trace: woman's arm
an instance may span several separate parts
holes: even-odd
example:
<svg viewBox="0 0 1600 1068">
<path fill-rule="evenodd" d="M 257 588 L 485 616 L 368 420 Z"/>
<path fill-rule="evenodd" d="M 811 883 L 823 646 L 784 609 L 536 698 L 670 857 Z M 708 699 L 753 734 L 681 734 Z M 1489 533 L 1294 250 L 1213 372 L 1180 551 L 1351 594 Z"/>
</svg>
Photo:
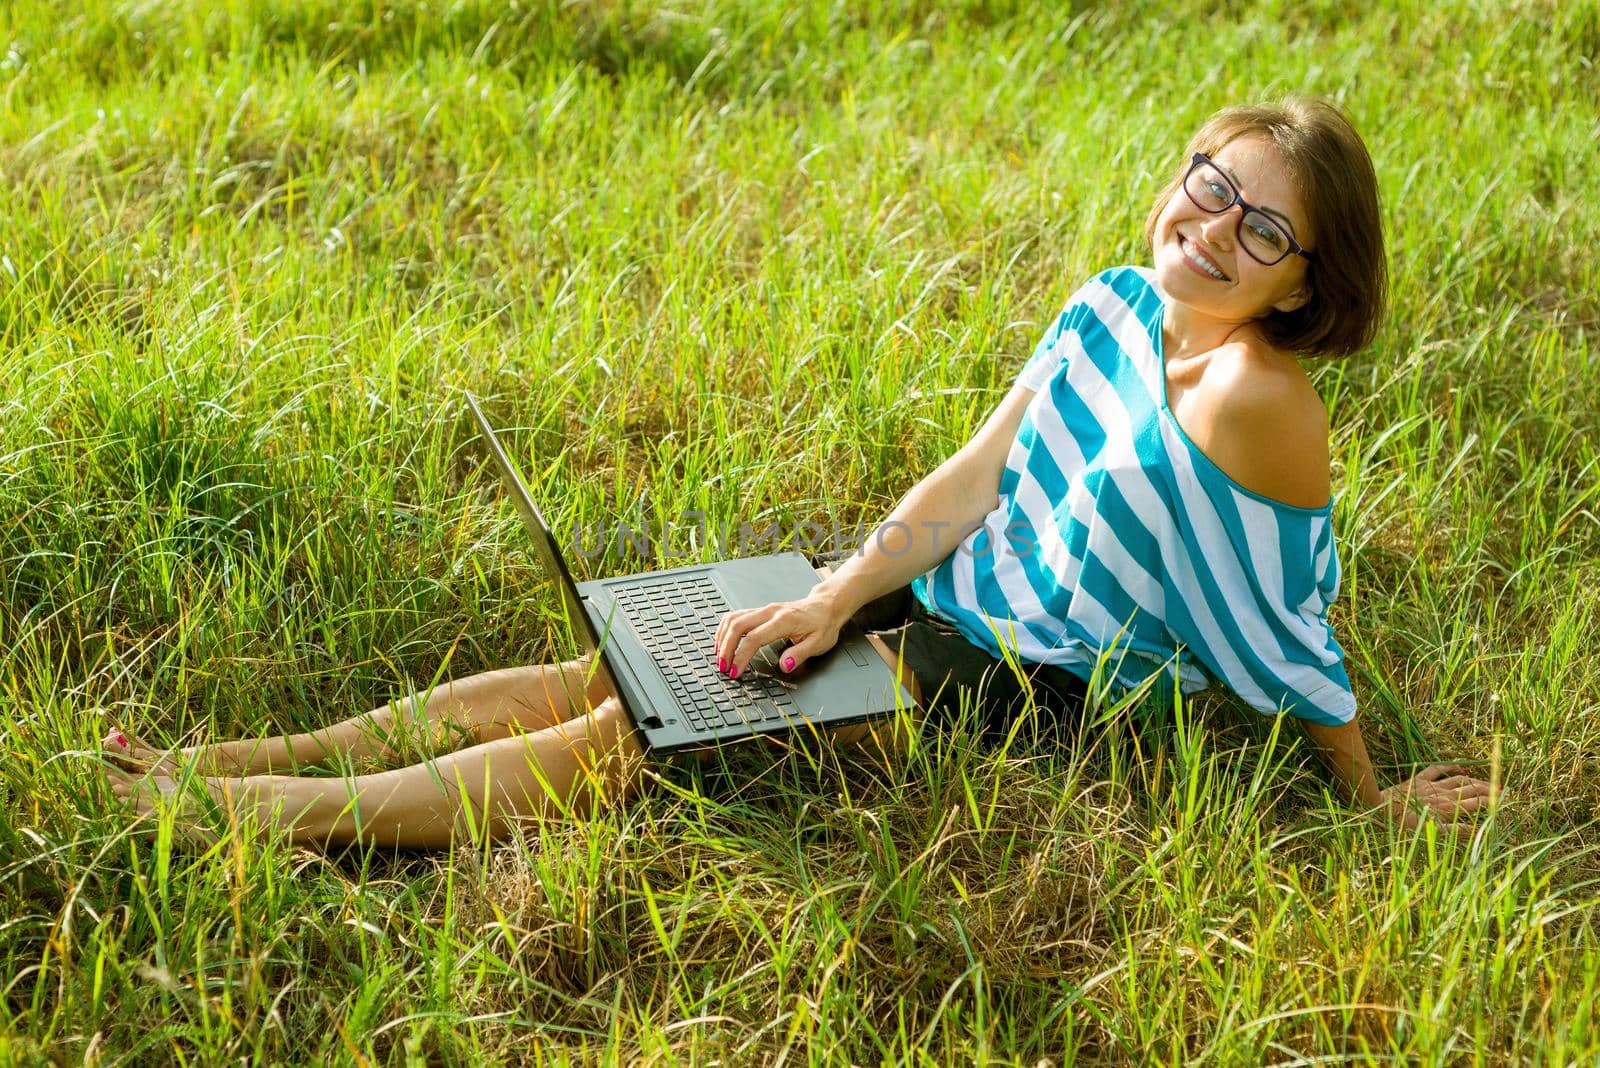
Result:
<svg viewBox="0 0 1600 1068">
<path fill-rule="evenodd" d="M 980 524 L 997 505 L 1003 466 L 1034 391 L 1014 386 L 968 443 L 912 488 L 857 552 L 841 563 L 803 599 L 729 613 L 723 617 L 715 638 L 718 659 L 736 676 L 763 645 L 785 638 L 793 644 L 785 653 L 784 670 L 792 670 L 835 645 L 839 630 L 855 611 L 874 598 L 903 587 L 952 553 L 962 537 Z"/>
<path fill-rule="evenodd" d="M 1371 764 L 1357 719 L 1335 727 L 1305 720 L 1299 721 L 1304 731 L 1332 771 L 1347 800 L 1373 809 L 1383 803 L 1383 792 Z"/>
<path fill-rule="evenodd" d="M 1330 498 L 1327 412 L 1304 374 L 1291 359 L 1244 343 L 1218 349 L 1202 386 L 1186 393 L 1182 424 L 1186 432 L 1216 464 L 1247 489 L 1292 505 L 1317 508 Z M 1358 720 L 1330 727 L 1301 719 L 1302 727 L 1330 768 L 1349 802 L 1383 811 L 1409 828 L 1430 812 L 1457 829 L 1470 830 L 1470 824 L 1455 822 L 1458 817 L 1486 807 L 1492 799 L 1490 784 L 1469 776 L 1457 765 L 1432 765 L 1406 781 L 1383 789 L 1371 765 Z"/>
<path fill-rule="evenodd" d="M 997 506 L 1004 465 L 1033 392 L 1016 386 L 1006 396 L 970 440 L 911 490 L 861 547 L 816 588 L 814 595 L 830 601 L 843 620 L 872 599 L 901 588 L 939 563 Z"/>
</svg>

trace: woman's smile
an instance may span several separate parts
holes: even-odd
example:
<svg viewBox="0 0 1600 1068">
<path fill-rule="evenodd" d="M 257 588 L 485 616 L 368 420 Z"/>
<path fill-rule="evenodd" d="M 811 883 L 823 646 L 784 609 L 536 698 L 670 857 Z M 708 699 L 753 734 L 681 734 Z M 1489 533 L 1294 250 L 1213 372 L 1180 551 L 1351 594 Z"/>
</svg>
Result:
<svg viewBox="0 0 1600 1068">
<path fill-rule="evenodd" d="M 1231 279 L 1212 258 L 1180 232 L 1178 236 L 1179 247 L 1186 264 L 1198 273 L 1220 281 L 1231 281 Z"/>
</svg>

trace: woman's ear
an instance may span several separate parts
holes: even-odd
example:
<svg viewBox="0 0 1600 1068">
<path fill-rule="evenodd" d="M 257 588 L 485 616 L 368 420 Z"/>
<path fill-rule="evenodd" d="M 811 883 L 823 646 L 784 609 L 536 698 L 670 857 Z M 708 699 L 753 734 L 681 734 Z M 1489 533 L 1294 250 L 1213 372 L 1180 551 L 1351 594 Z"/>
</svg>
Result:
<svg viewBox="0 0 1600 1068">
<path fill-rule="evenodd" d="M 1310 300 L 1311 292 L 1308 283 L 1303 282 L 1286 296 L 1273 304 L 1272 309 L 1279 312 L 1293 312 L 1304 306 Z"/>
</svg>

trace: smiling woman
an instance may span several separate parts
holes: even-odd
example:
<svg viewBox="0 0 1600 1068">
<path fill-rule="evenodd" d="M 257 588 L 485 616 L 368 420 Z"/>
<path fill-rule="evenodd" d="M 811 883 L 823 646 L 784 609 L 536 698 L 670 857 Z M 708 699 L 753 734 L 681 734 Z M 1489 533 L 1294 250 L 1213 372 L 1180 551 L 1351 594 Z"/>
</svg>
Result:
<svg viewBox="0 0 1600 1068">
<path fill-rule="evenodd" d="M 0 19 L 0 649 L 0 1062 L 383 1063 L 1125 1063 L 1379 1060 L 1600 1065 L 1600 656 L 1600 434 L 1594 76 L 1600 53 L 1597 3 L 1025 3 L 1020 0 L 449 0 L 221 0 L 205 3 L 3 0 Z M 924 689 L 925 725 L 890 763 L 813 742 L 786 756 L 754 744 L 678 769 L 634 751 L 561 630 L 559 609 L 454 397 L 471 388 L 531 452 L 584 580 L 709 557 L 715 525 L 804 538 L 808 519 L 868 536 L 901 501 L 970 516 L 1059 494 L 1068 507 L 989 541 L 928 528 L 929 607 L 905 582 L 861 612 L 917 677 L 982 697 L 978 707 Z M 1137 647 L 1087 685 L 1083 664 L 1047 663 L 1124 618 L 1152 650 L 1202 626 L 1216 645 L 1183 645 L 1184 669 L 1248 667 L 1330 623 L 1357 709 L 1350 726 L 1255 710 L 1227 676 L 1179 706 L 1126 684 L 1167 664 Z M 1312 303 L 1368 232 L 1388 250 L 1388 310 L 1366 348 L 1304 352 L 1281 312 L 1207 349 L 1182 318 L 1255 267 L 1309 279 Z M 1335 95 L 1373 156 L 1382 217 L 1329 229 L 1326 180 L 1305 181 L 1299 101 L 1188 147 L 1216 110 L 1283 91 Z M 1430 817 L 1419 834 L 1341 801 L 1299 730 L 1361 732 L 1382 787 L 1456 758 L 1513 793 L 1492 812 L 1451 772 L 1415 782 L 1414 811 L 1469 811 L 1467 843 Z M 1142 224 L 1169 183 L 1183 241 L 1163 290 Z M 1277 263 L 1247 246 L 1238 194 L 1306 249 Z M 118 725 L 126 807 L 100 779 L 101 708 Z M 435 853 L 319 846 L 353 838 L 451 844 Z M 733 664 L 768 680 L 778 643 L 747 661 L 743 638 Z M 1247 576 L 1281 586 L 1281 601 L 1233 597 Z M 1046 336 L 1034 390 L 1005 395 Z M 1135 507 L 1150 536 L 1102 534 Z M 805 657 L 803 613 L 774 622 Z M 999 734 L 988 753 L 945 710 Z M 1228 166 L 1188 190 L 1196 153 Z M 1266 174 L 1232 156 L 1257 140 Z M 702 510 L 701 531 L 660 523 Z"/>
<path fill-rule="evenodd" d="M 1328 758 L 1349 796 L 1412 824 L 1412 796 L 1449 823 L 1487 803 L 1490 785 L 1436 765 L 1395 790 L 1381 790 L 1366 753 L 1342 650 L 1325 618 L 1341 578 L 1329 513 L 1327 415 L 1297 356 L 1348 353 L 1367 342 L 1383 309 L 1384 265 L 1373 169 L 1358 135 L 1331 104 L 1297 100 L 1281 107 L 1227 109 L 1202 127 L 1147 224 L 1155 266 L 1104 270 L 1074 293 L 996 410 L 968 443 L 911 489 L 870 539 L 801 600 L 730 612 L 721 619 L 708 654 L 735 680 L 765 644 L 784 641 L 781 668 L 790 672 L 835 646 L 842 627 L 872 605 L 896 604 L 873 641 L 936 723 L 954 718 L 966 704 L 987 705 L 986 732 L 1005 734 L 1035 702 L 1057 719 L 1081 715 L 1091 686 L 1189 692 L 1220 681 L 1263 715 L 1293 714 Z M 210 797 L 304 842 L 446 847 L 467 823 L 508 834 L 523 820 L 585 816 L 648 785 L 646 746 L 615 697 L 574 663 L 494 672 L 451 683 L 315 733 L 196 749 Z M 399 729 L 456 730 L 476 744 L 433 761 L 342 781 L 270 774 L 312 759 L 381 755 Z M 106 748 L 153 771 L 145 781 L 113 769 L 113 788 L 146 811 L 179 792 L 171 755 L 144 749 L 115 729 Z M 855 729 L 843 740 L 899 745 L 904 734 Z M 955 551 L 939 534 L 947 528 L 963 533 Z"/>
<path fill-rule="evenodd" d="M 1280 224 L 1291 245 L 1275 247 L 1269 237 L 1249 256 L 1241 271 L 1264 267 L 1267 289 L 1257 306 L 1230 304 L 1231 313 L 1253 320 L 1262 337 L 1277 349 L 1306 356 L 1349 356 L 1371 343 L 1386 304 L 1387 277 L 1376 178 L 1368 151 L 1353 127 L 1337 109 L 1325 101 L 1293 99 L 1276 106 L 1247 106 L 1225 109 L 1203 125 L 1191 140 L 1185 155 L 1187 164 L 1159 194 L 1145 224 L 1145 235 L 1155 254 L 1158 272 L 1178 259 L 1208 277 L 1223 267 L 1189 245 L 1204 229 L 1227 235 L 1230 244 L 1264 216 L 1268 225 Z M 1216 278 L 1236 293 L 1248 287 L 1248 279 Z M 1296 246 L 1304 253 L 1273 273 Z M 1163 273 L 1162 282 L 1174 285 L 1181 272 Z M 1253 203 L 1242 200 L 1240 186 L 1249 189 Z M 1176 229 L 1180 247 L 1171 247 Z M 1207 302 L 1224 299 L 1212 292 Z M 1318 234 L 1335 236 L 1320 242 Z"/>
<path fill-rule="evenodd" d="M 972 530 L 955 553 L 945 554 L 932 538 L 895 538 L 893 561 L 873 542 L 802 602 L 731 614 L 719 634 L 719 653 L 736 672 L 756 645 L 787 637 L 800 661 L 830 645 L 834 621 L 907 581 L 928 617 L 907 623 L 923 648 L 926 627 L 945 624 L 944 654 L 928 657 L 918 673 L 922 693 L 939 694 L 968 645 L 1030 666 L 1060 668 L 1090 683 L 1103 671 L 1129 690 L 1153 678 L 1189 692 L 1219 680 L 1263 714 L 1292 713 L 1326 756 L 1349 796 L 1412 824 L 1411 795 L 1450 821 L 1485 804 L 1490 785 L 1438 765 L 1392 791 L 1381 790 L 1368 758 L 1341 649 L 1325 617 L 1341 577 L 1331 526 L 1327 414 L 1297 357 L 1351 354 L 1370 342 L 1384 309 L 1386 277 L 1375 173 L 1362 140 L 1344 115 L 1328 101 L 1296 98 L 1280 105 L 1226 108 L 1201 127 L 1146 221 L 1155 267 L 1103 271 L 1074 294 L 995 413 L 968 445 L 911 492 L 887 521 L 906 531 Z"/>
</svg>

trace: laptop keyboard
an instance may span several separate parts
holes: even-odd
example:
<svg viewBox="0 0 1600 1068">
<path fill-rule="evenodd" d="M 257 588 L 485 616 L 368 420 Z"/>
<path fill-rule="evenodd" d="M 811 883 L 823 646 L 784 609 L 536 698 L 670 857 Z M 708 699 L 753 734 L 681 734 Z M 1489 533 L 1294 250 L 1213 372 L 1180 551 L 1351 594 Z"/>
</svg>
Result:
<svg viewBox="0 0 1600 1068">
<path fill-rule="evenodd" d="M 796 708 L 787 691 L 792 684 L 775 676 L 758 673 L 755 661 L 739 680 L 730 679 L 717 670 L 713 638 L 721 618 L 730 609 L 716 586 L 705 576 L 688 576 L 610 590 L 655 662 L 694 728 L 704 731 L 721 731 L 725 728 L 774 722 L 795 714 Z"/>
</svg>

